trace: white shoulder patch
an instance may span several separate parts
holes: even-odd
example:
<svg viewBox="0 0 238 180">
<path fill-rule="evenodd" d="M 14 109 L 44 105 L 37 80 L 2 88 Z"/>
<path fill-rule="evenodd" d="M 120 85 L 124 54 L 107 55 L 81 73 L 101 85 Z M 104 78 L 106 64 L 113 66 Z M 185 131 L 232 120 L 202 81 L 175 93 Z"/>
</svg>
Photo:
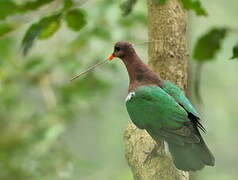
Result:
<svg viewBox="0 0 238 180">
<path fill-rule="evenodd" d="M 130 92 L 127 96 L 125 101 L 127 102 L 128 101 L 134 96 L 135 96 L 135 92 Z"/>
</svg>

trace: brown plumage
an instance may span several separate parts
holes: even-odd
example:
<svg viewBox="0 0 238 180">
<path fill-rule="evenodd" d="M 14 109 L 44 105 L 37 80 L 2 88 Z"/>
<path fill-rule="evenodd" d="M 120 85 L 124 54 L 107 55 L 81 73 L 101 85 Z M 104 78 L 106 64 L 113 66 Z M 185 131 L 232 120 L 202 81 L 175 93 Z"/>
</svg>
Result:
<svg viewBox="0 0 238 180">
<path fill-rule="evenodd" d="M 128 90 L 129 92 L 133 91 L 136 87 L 143 85 L 156 85 L 162 87 L 163 83 L 163 82 L 147 65 L 143 63 L 141 59 L 139 58 L 132 45 L 133 44 L 127 43 L 129 42 L 120 41 L 115 44 L 114 49 L 113 56 L 121 59 L 125 65 L 127 69 L 129 77 L 129 86 Z"/>
</svg>

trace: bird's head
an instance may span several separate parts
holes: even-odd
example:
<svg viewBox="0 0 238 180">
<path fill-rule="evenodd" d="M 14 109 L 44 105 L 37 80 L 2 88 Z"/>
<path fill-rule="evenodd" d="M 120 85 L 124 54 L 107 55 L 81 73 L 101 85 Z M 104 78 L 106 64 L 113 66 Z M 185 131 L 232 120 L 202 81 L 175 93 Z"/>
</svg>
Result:
<svg viewBox="0 0 238 180">
<path fill-rule="evenodd" d="M 130 42 L 121 41 L 119 42 L 117 42 L 114 46 L 114 50 L 112 54 L 106 59 L 95 64 L 79 74 L 72 78 L 71 81 L 78 78 L 79 77 L 88 72 L 92 70 L 98 66 L 103 64 L 107 62 L 108 60 L 112 60 L 113 58 L 117 57 L 121 59 L 126 62 L 127 60 L 127 62 L 135 59 L 135 57 L 138 58 L 132 44 L 128 43 Z"/>
<path fill-rule="evenodd" d="M 112 54 L 112 55 L 109 56 L 108 60 L 112 60 L 114 57 L 118 57 L 118 58 L 122 59 L 127 56 L 131 56 L 131 55 L 135 54 L 135 49 L 134 51 L 133 45 L 128 42 L 122 41 L 117 42 L 114 46 L 114 50 Z"/>
</svg>

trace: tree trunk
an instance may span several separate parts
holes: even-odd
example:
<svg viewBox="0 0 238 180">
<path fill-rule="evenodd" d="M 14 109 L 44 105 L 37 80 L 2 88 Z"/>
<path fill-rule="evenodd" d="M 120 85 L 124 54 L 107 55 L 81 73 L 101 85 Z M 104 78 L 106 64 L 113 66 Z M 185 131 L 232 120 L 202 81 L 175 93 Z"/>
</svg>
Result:
<svg viewBox="0 0 238 180">
<path fill-rule="evenodd" d="M 180 87 L 181 89 L 186 90 L 187 84 L 187 63 L 186 38 L 187 15 L 185 11 L 181 6 L 179 0 L 167 0 L 165 5 L 161 6 L 157 5 L 156 0 L 147 0 L 148 2 L 149 41 L 150 41 L 148 50 L 149 56 L 149 64 L 153 69 L 162 79 L 166 79 L 171 81 Z M 171 159 L 170 153 L 165 153 L 163 140 L 159 144 L 159 149 L 155 155 L 153 156 L 151 160 L 145 161 L 148 154 L 147 152 L 151 152 L 155 145 L 155 143 L 151 137 L 143 130 L 138 129 L 131 123 L 130 123 L 124 134 L 125 148 L 125 155 L 132 170 L 135 180 L 189 180 L 189 173 L 176 169 Z"/>
</svg>

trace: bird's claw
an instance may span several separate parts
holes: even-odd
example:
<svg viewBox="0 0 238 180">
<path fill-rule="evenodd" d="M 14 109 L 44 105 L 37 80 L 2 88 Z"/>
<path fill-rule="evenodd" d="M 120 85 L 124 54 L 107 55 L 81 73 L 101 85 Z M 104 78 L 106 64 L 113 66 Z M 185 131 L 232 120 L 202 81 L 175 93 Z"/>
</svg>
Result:
<svg viewBox="0 0 238 180">
<path fill-rule="evenodd" d="M 147 162 L 152 160 L 156 155 L 160 155 L 158 154 L 158 150 L 159 148 L 157 144 L 155 145 L 154 146 L 152 150 L 148 152 L 149 151 L 144 151 L 145 154 L 147 154 L 146 159 L 145 158 L 144 163 L 148 163 Z"/>
</svg>

